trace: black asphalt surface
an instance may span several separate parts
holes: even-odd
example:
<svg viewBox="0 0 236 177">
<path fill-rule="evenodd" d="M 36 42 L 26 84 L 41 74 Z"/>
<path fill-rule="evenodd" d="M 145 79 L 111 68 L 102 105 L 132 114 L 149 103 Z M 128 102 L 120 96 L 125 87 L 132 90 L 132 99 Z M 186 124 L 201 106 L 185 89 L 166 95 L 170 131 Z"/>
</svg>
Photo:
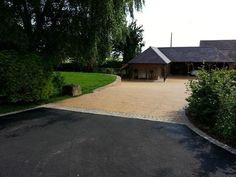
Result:
<svg viewBox="0 0 236 177">
<path fill-rule="evenodd" d="M 83 113 L 43 108 L 38 109 L 4 117 L 0 117 L 0 177 L 192 177 L 236 177 L 236 156 L 210 143 L 193 132 L 184 125 L 173 124 L 133 119 Z"/>
</svg>

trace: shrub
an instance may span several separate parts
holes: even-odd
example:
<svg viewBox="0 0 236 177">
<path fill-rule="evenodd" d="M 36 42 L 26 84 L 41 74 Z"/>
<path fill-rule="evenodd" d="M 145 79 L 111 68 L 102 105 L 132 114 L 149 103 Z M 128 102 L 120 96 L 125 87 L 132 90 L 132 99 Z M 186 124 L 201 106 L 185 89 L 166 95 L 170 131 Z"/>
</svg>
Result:
<svg viewBox="0 0 236 177">
<path fill-rule="evenodd" d="M 106 68 L 105 71 L 106 74 L 115 74 L 115 72 L 113 68 Z"/>
<path fill-rule="evenodd" d="M 191 92 L 190 97 L 186 100 L 190 103 L 187 109 L 191 114 L 194 119 L 208 126 L 218 134 L 224 137 L 232 137 L 236 138 L 236 71 L 234 70 L 229 71 L 222 69 L 224 70 L 215 70 L 209 73 L 203 70 L 198 74 L 197 80 L 190 81 L 188 88 Z"/>
<path fill-rule="evenodd" d="M 221 133 L 224 137 L 235 137 L 236 139 L 236 70 L 231 70 L 233 71 L 228 71 L 227 73 L 223 72 L 221 74 L 221 83 L 222 83 L 221 87 L 218 87 L 218 93 L 220 98 L 219 113 L 217 116 L 217 120 L 215 126 L 216 131 Z"/>
<path fill-rule="evenodd" d="M 0 93 L 6 96 L 9 102 L 14 102 L 12 103 L 21 102 L 36 102 L 42 100 L 47 100 L 50 96 L 54 94 L 54 86 L 52 80 L 51 72 L 45 71 L 44 67 L 41 61 L 40 57 L 34 54 L 23 54 L 15 52 L 4 51 L 0 53 L 0 82 L 1 86 Z"/>
<path fill-rule="evenodd" d="M 111 59 L 110 60 L 106 60 L 106 62 L 100 67 L 107 68 L 121 68 L 122 66 L 122 61 Z"/>
<path fill-rule="evenodd" d="M 228 138 L 233 137 L 235 137 L 236 139 L 236 94 L 235 90 L 224 97 L 224 101 L 221 101 L 221 106 L 220 104 L 219 112 L 215 126 L 215 131 L 221 133 L 222 135 L 223 136 Z"/>
<path fill-rule="evenodd" d="M 215 83 L 215 79 L 211 76 L 204 70 L 203 70 L 198 74 L 198 78 L 199 79 L 190 81 L 189 86 L 189 90 L 191 91 L 191 95 L 187 100 L 189 103 L 188 110 L 191 114 L 194 117 L 200 122 L 205 124 L 212 125 L 216 122 L 216 115 L 218 114 L 219 102 L 219 98 L 214 88 Z"/>
<path fill-rule="evenodd" d="M 64 84 L 64 79 L 61 75 L 61 74 L 57 72 L 53 74 L 52 77 L 52 82 L 54 87 L 54 91 L 53 95 L 60 95 L 62 92 L 62 88 Z"/>
</svg>

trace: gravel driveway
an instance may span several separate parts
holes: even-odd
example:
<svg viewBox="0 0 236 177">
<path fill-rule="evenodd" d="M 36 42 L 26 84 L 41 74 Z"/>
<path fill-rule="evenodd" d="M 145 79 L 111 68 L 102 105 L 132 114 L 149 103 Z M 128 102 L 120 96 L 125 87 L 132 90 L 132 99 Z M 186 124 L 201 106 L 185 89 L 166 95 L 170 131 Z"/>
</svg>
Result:
<svg viewBox="0 0 236 177">
<path fill-rule="evenodd" d="M 65 100 L 57 103 L 52 106 L 55 107 L 72 108 L 74 109 L 79 108 L 85 109 L 119 113 L 124 113 L 129 115 L 149 117 L 154 120 L 169 121 L 181 123 L 185 123 L 185 118 L 183 110 L 187 103 L 185 99 L 187 96 L 185 83 L 188 83 L 188 78 L 172 77 L 174 78 L 168 78 L 166 82 L 160 81 L 153 82 L 143 81 L 123 81 L 120 83 L 111 87 L 106 88 L 91 94 L 89 94 L 74 98 Z"/>
</svg>

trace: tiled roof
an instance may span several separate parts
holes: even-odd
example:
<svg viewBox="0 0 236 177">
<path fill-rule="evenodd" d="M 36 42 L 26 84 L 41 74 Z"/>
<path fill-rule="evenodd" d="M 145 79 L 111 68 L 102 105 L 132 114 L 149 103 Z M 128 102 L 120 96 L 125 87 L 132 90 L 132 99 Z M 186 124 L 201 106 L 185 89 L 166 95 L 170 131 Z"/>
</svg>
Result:
<svg viewBox="0 0 236 177">
<path fill-rule="evenodd" d="M 221 52 L 227 56 L 228 56 L 234 60 L 235 63 L 236 61 L 236 40 L 201 40 L 200 42 L 200 46 L 203 47 L 214 47 L 221 51 Z"/>
<path fill-rule="evenodd" d="M 158 48 L 150 47 L 149 48 L 134 58 L 127 63 L 130 64 L 135 64 L 133 63 L 138 64 L 167 64 L 171 62 Z"/>
<path fill-rule="evenodd" d="M 234 62 L 231 58 L 225 55 L 221 52 L 215 48 L 207 47 L 170 47 L 166 48 L 159 48 L 160 51 L 172 62 Z"/>
<path fill-rule="evenodd" d="M 220 50 L 236 50 L 236 40 L 201 40 L 200 43 L 200 47 L 214 47 Z"/>
</svg>

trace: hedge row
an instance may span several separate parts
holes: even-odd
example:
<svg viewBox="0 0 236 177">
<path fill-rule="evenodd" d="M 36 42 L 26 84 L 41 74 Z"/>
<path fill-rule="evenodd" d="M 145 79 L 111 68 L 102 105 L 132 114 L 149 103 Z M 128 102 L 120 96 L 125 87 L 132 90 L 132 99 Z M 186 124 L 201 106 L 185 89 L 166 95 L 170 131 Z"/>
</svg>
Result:
<svg viewBox="0 0 236 177">
<path fill-rule="evenodd" d="M 40 57 L 34 54 L 22 54 L 17 52 L 11 51 L 1 51 L 0 54 L 0 95 L 5 96 L 9 102 L 17 103 L 18 102 L 37 102 L 42 100 L 46 100 L 50 97 L 59 93 L 61 89 L 63 82 L 62 78 L 58 75 L 54 75 L 52 71 L 47 71 L 44 66 Z"/>
<path fill-rule="evenodd" d="M 232 70 L 228 71 L 229 70 L 215 70 L 210 73 L 204 70 L 200 71 L 196 80 L 190 81 L 188 88 L 191 94 L 187 100 L 189 103 L 187 110 L 195 120 L 196 120 L 200 123 L 207 125 L 212 130 L 216 133 L 223 137 L 230 138 L 236 138 L 236 71 Z"/>
</svg>

